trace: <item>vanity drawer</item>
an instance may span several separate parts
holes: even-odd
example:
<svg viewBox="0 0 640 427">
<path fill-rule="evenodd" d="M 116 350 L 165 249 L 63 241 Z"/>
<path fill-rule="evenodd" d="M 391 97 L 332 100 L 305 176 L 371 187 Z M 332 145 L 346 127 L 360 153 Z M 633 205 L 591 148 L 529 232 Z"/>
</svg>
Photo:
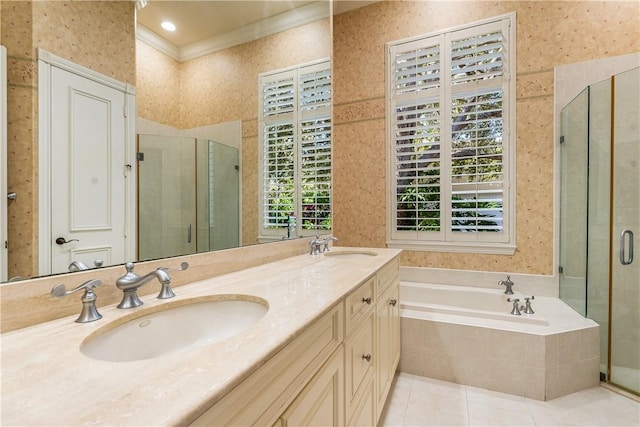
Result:
<svg viewBox="0 0 640 427">
<path fill-rule="evenodd" d="M 365 317 L 372 309 L 375 304 L 374 291 L 375 276 L 369 279 L 357 289 L 348 296 L 346 297 L 345 302 L 346 316 L 345 314 L 346 335 L 349 335 L 353 329 L 357 326 L 359 321 Z"/>
<path fill-rule="evenodd" d="M 376 287 L 376 299 L 383 295 L 389 286 L 391 284 L 398 279 L 399 275 L 399 257 L 396 257 L 391 261 L 381 268 L 377 274 Z"/>
</svg>

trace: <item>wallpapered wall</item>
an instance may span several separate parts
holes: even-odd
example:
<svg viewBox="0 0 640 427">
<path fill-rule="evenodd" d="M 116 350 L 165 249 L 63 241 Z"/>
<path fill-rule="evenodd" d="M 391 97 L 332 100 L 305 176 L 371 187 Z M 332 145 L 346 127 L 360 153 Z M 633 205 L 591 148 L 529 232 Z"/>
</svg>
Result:
<svg viewBox="0 0 640 427">
<path fill-rule="evenodd" d="M 59 1 L 11 1 L 2 0 L 0 4 L 1 14 L 0 41 L 7 49 L 7 105 L 8 109 L 7 137 L 8 189 L 18 194 L 18 198 L 8 204 L 9 277 L 18 276 L 29 277 L 37 274 L 38 248 L 38 191 L 37 187 L 38 179 L 38 100 L 37 49 L 40 48 L 128 84 L 135 85 L 135 35 L 134 2 L 114 1 L 65 2 Z"/>
<path fill-rule="evenodd" d="M 634 1 L 580 2 L 395 1 L 381 2 L 333 17 L 334 116 L 334 232 L 343 246 L 385 246 L 385 160 L 384 43 L 515 11 L 517 15 L 517 249 L 514 256 L 499 256 L 405 251 L 402 265 L 544 274 L 553 274 L 553 68 L 558 65 L 640 51 L 640 29 L 636 18 L 640 13 L 640 3 Z M 37 271 L 37 77 L 36 48 L 41 48 L 117 79 L 137 86 L 138 112 L 142 117 L 183 129 L 234 120 L 243 120 L 243 244 L 255 242 L 257 231 L 257 138 L 257 73 L 326 57 L 330 55 L 331 31 L 326 20 L 180 64 L 135 41 L 134 2 L 31 2 L 1 1 L 2 43 L 8 50 L 8 139 L 9 187 L 21 196 L 9 205 L 9 242 L 21 242 L 10 247 L 9 276 L 29 276 Z M 256 71 L 241 72 L 237 65 L 250 60 Z M 147 71 L 157 60 L 166 64 L 154 74 Z M 224 86 L 217 85 L 218 76 L 231 77 Z M 65 33 L 56 33 L 60 23 Z"/>
<path fill-rule="evenodd" d="M 498 1 L 393 1 L 378 3 L 336 16 L 333 23 L 334 94 L 334 232 L 341 240 L 341 244 L 383 247 L 386 241 L 385 182 L 385 43 L 400 39 L 436 31 L 516 11 L 517 29 L 517 126 L 517 190 L 516 222 L 517 250 L 513 256 L 404 251 L 401 265 L 427 267 L 512 272 L 553 275 L 553 193 L 554 189 L 553 172 L 553 91 L 555 66 L 598 58 L 622 55 L 640 50 L 640 25 L 635 17 L 640 16 L 640 2 Z"/>
</svg>

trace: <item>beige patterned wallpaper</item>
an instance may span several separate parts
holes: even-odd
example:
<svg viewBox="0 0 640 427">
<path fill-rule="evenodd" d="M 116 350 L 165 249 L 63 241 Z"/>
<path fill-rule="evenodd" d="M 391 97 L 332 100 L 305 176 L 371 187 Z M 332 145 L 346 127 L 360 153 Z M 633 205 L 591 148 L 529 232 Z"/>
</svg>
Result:
<svg viewBox="0 0 640 427">
<path fill-rule="evenodd" d="M 517 15 L 517 252 L 512 256 L 404 251 L 401 265 L 459 269 L 501 271 L 553 275 L 553 68 L 559 65 L 640 51 L 640 28 L 636 17 L 640 16 L 640 2 L 619 1 L 596 2 L 586 1 L 384 1 L 336 16 L 333 25 L 334 91 L 334 184 L 335 192 L 334 215 L 334 232 L 345 246 L 384 246 L 386 241 L 385 220 L 385 43 L 513 12 Z"/>
<path fill-rule="evenodd" d="M 37 201 L 38 130 L 37 49 L 42 48 L 54 54 L 129 84 L 135 84 L 135 52 L 134 3 L 121 1 L 83 1 L 79 2 L 53 1 L 1 1 L 0 5 L 2 22 L 0 40 L 7 49 L 8 63 L 8 76 L 7 101 L 8 189 L 17 193 L 17 199 L 8 203 L 9 277 L 19 276 L 28 277 L 37 273 L 38 222 Z"/>
<path fill-rule="evenodd" d="M 180 63 L 145 43 L 136 40 L 136 107 L 138 116 L 155 122 L 174 127 L 179 127 L 180 123 L 179 113 L 180 91 Z"/>
</svg>

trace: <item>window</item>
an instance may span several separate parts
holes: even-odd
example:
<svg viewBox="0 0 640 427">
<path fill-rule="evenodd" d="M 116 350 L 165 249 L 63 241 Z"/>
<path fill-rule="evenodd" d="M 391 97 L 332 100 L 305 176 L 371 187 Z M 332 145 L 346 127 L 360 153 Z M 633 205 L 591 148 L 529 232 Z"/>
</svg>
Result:
<svg viewBox="0 0 640 427">
<path fill-rule="evenodd" d="M 262 74 L 259 78 L 261 107 L 259 115 L 260 163 L 260 238 L 265 240 L 290 236 L 322 234 L 331 231 L 331 77 L 329 60 L 271 73 Z"/>
<path fill-rule="evenodd" d="M 515 78 L 515 14 L 436 34 L 387 44 L 388 66 L 387 96 L 389 188 L 388 201 L 388 246 L 419 250 L 429 250 L 512 254 L 515 250 L 515 179 Z"/>
</svg>

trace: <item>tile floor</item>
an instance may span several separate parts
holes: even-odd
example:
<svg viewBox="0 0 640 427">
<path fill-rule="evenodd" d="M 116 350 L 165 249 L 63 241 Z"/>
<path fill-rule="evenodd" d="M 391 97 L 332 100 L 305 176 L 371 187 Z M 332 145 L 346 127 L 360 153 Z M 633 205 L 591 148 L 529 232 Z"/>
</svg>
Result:
<svg viewBox="0 0 640 427">
<path fill-rule="evenodd" d="M 390 395 L 380 421 L 379 426 L 535 426 L 640 426 L 640 403 L 611 391 L 603 387 L 595 387 L 545 402 L 432 379 L 399 372 L 394 381 Z"/>
</svg>

